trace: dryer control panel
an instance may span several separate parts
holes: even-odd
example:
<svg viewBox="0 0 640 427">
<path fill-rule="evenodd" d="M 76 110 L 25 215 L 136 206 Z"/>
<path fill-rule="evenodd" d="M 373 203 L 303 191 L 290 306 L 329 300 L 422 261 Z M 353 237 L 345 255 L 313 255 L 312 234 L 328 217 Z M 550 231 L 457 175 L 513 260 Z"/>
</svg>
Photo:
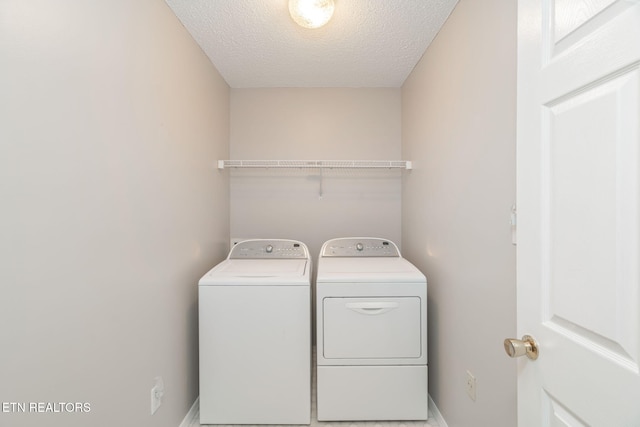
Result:
<svg viewBox="0 0 640 427">
<path fill-rule="evenodd" d="M 320 252 L 322 257 L 400 257 L 400 252 L 396 244 L 389 240 L 377 238 L 340 238 L 326 241 Z"/>
<path fill-rule="evenodd" d="M 292 240 L 268 239 L 254 239 L 238 242 L 232 249 L 227 259 L 305 259 L 309 257 L 307 248 L 305 244 L 301 242 Z"/>
</svg>

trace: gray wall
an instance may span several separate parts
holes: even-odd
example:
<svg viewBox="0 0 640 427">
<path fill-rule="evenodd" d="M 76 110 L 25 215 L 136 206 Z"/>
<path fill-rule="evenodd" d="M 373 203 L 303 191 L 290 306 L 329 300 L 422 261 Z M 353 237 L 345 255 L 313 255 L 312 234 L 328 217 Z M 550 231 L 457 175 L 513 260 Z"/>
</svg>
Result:
<svg viewBox="0 0 640 427">
<path fill-rule="evenodd" d="M 428 298 L 430 394 L 450 427 L 492 426 L 509 427 L 516 425 L 516 365 L 504 355 L 502 340 L 516 332 L 515 291 L 515 248 L 511 243 L 509 220 L 511 206 L 515 200 L 516 3 L 499 0 L 461 0 L 436 38 L 402 88 L 402 111 L 403 157 L 414 162 L 414 170 L 404 175 L 402 197 L 402 226 L 404 255 L 422 269 L 428 277 Z M 467 369 L 477 378 L 477 399 L 474 403 L 465 393 Z"/>
<path fill-rule="evenodd" d="M 316 88 L 302 89 L 279 88 L 275 89 L 231 89 L 231 159 L 345 160 L 399 160 L 401 145 L 401 92 L 399 88 L 385 89 Z M 399 170 L 385 171 L 323 170 L 321 179 L 319 170 L 230 170 L 231 180 L 231 237 L 280 237 L 297 239 L 307 243 L 315 261 L 322 243 L 330 238 L 354 235 L 380 236 L 401 243 L 401 174 Z"/>
<path fill-rule="evenodd" d="M 197 279 L 226 254 L 229 230 L 228 203 L 228 177 L 215 169 L 215 160 L 228 157 L 229 117 L 229 88 L 163 1 L 151 0 L 44 1 L 5 0 L 0 3 L 0 343 L 0 402 L 89 402 L 92 410 L 87 414 L 0 413 L 0 426 L 177 426 L 197 396 Z M 154 416 L 150 416 L 150 390 L 155 376 L 163 376 L 166 389 L 164 404 Z"/>
</svg>

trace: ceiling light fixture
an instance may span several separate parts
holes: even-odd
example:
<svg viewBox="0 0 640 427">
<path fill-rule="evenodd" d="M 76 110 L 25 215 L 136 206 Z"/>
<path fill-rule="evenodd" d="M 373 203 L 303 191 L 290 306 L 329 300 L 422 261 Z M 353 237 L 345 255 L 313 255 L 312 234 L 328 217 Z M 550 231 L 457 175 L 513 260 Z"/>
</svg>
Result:
<svg viewBox="0 0 640 427">
<path fill-rule="evenodd" d="M 297 24 L 303 27 L 313 29 L 325 25 L 331 18 L 335 9 L 334 0 L 289 0 L 289 11 L 292 18 Z"/>
</svg>

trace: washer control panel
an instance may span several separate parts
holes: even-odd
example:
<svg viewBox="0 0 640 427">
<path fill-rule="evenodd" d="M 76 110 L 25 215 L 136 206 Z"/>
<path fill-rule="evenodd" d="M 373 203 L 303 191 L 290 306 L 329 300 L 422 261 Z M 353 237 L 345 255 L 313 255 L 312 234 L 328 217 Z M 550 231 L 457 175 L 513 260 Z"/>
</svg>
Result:
<svg viewBox="0 0 640 427">
<path fill-rule="evenodd" d="M 378 238 L 339 238 L 327 241 L 323 246 L 321 252 L 321 257 L 400 257 L 400 253 L 398 247 L 392 241 Z"/>
<path fill-rule="evenodd" d="M 308 250 L 305 244 L 301 242 L 292 240 L 264 239 L 253 239 L 239 242 L 233 247 L 227 259 L 301 259 L 308 258 Z"/>
</svg>

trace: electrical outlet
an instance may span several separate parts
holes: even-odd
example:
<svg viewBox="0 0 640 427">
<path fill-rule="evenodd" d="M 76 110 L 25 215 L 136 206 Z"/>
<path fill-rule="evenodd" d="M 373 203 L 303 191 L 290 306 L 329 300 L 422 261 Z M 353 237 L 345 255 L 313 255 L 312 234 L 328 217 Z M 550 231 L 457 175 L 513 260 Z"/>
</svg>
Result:
<svg viewBox="0 0 640 427">
<path fill-rule="evenodd" d="M 466 387 L 466 391 L 470 398 L 474 401 L 476 401 L 476 378 L 468 371 L 467 370 Z"/>
<path fill-rule="evenodd" d="M 244 240 L 247 240 L 247 238 L 243 238 L 233 237 L 231 238 L 230 239 L 230 248 L 232 248 L 238 243 Z"/>
<path fill-rule="evenodd" d="M 155 413 L 162 403 L 162 398 L 164 394 L 164 385 L 162 377 L 155 377 L 155 384 L 151 391 L 151 416 Z"/>
</svg>

